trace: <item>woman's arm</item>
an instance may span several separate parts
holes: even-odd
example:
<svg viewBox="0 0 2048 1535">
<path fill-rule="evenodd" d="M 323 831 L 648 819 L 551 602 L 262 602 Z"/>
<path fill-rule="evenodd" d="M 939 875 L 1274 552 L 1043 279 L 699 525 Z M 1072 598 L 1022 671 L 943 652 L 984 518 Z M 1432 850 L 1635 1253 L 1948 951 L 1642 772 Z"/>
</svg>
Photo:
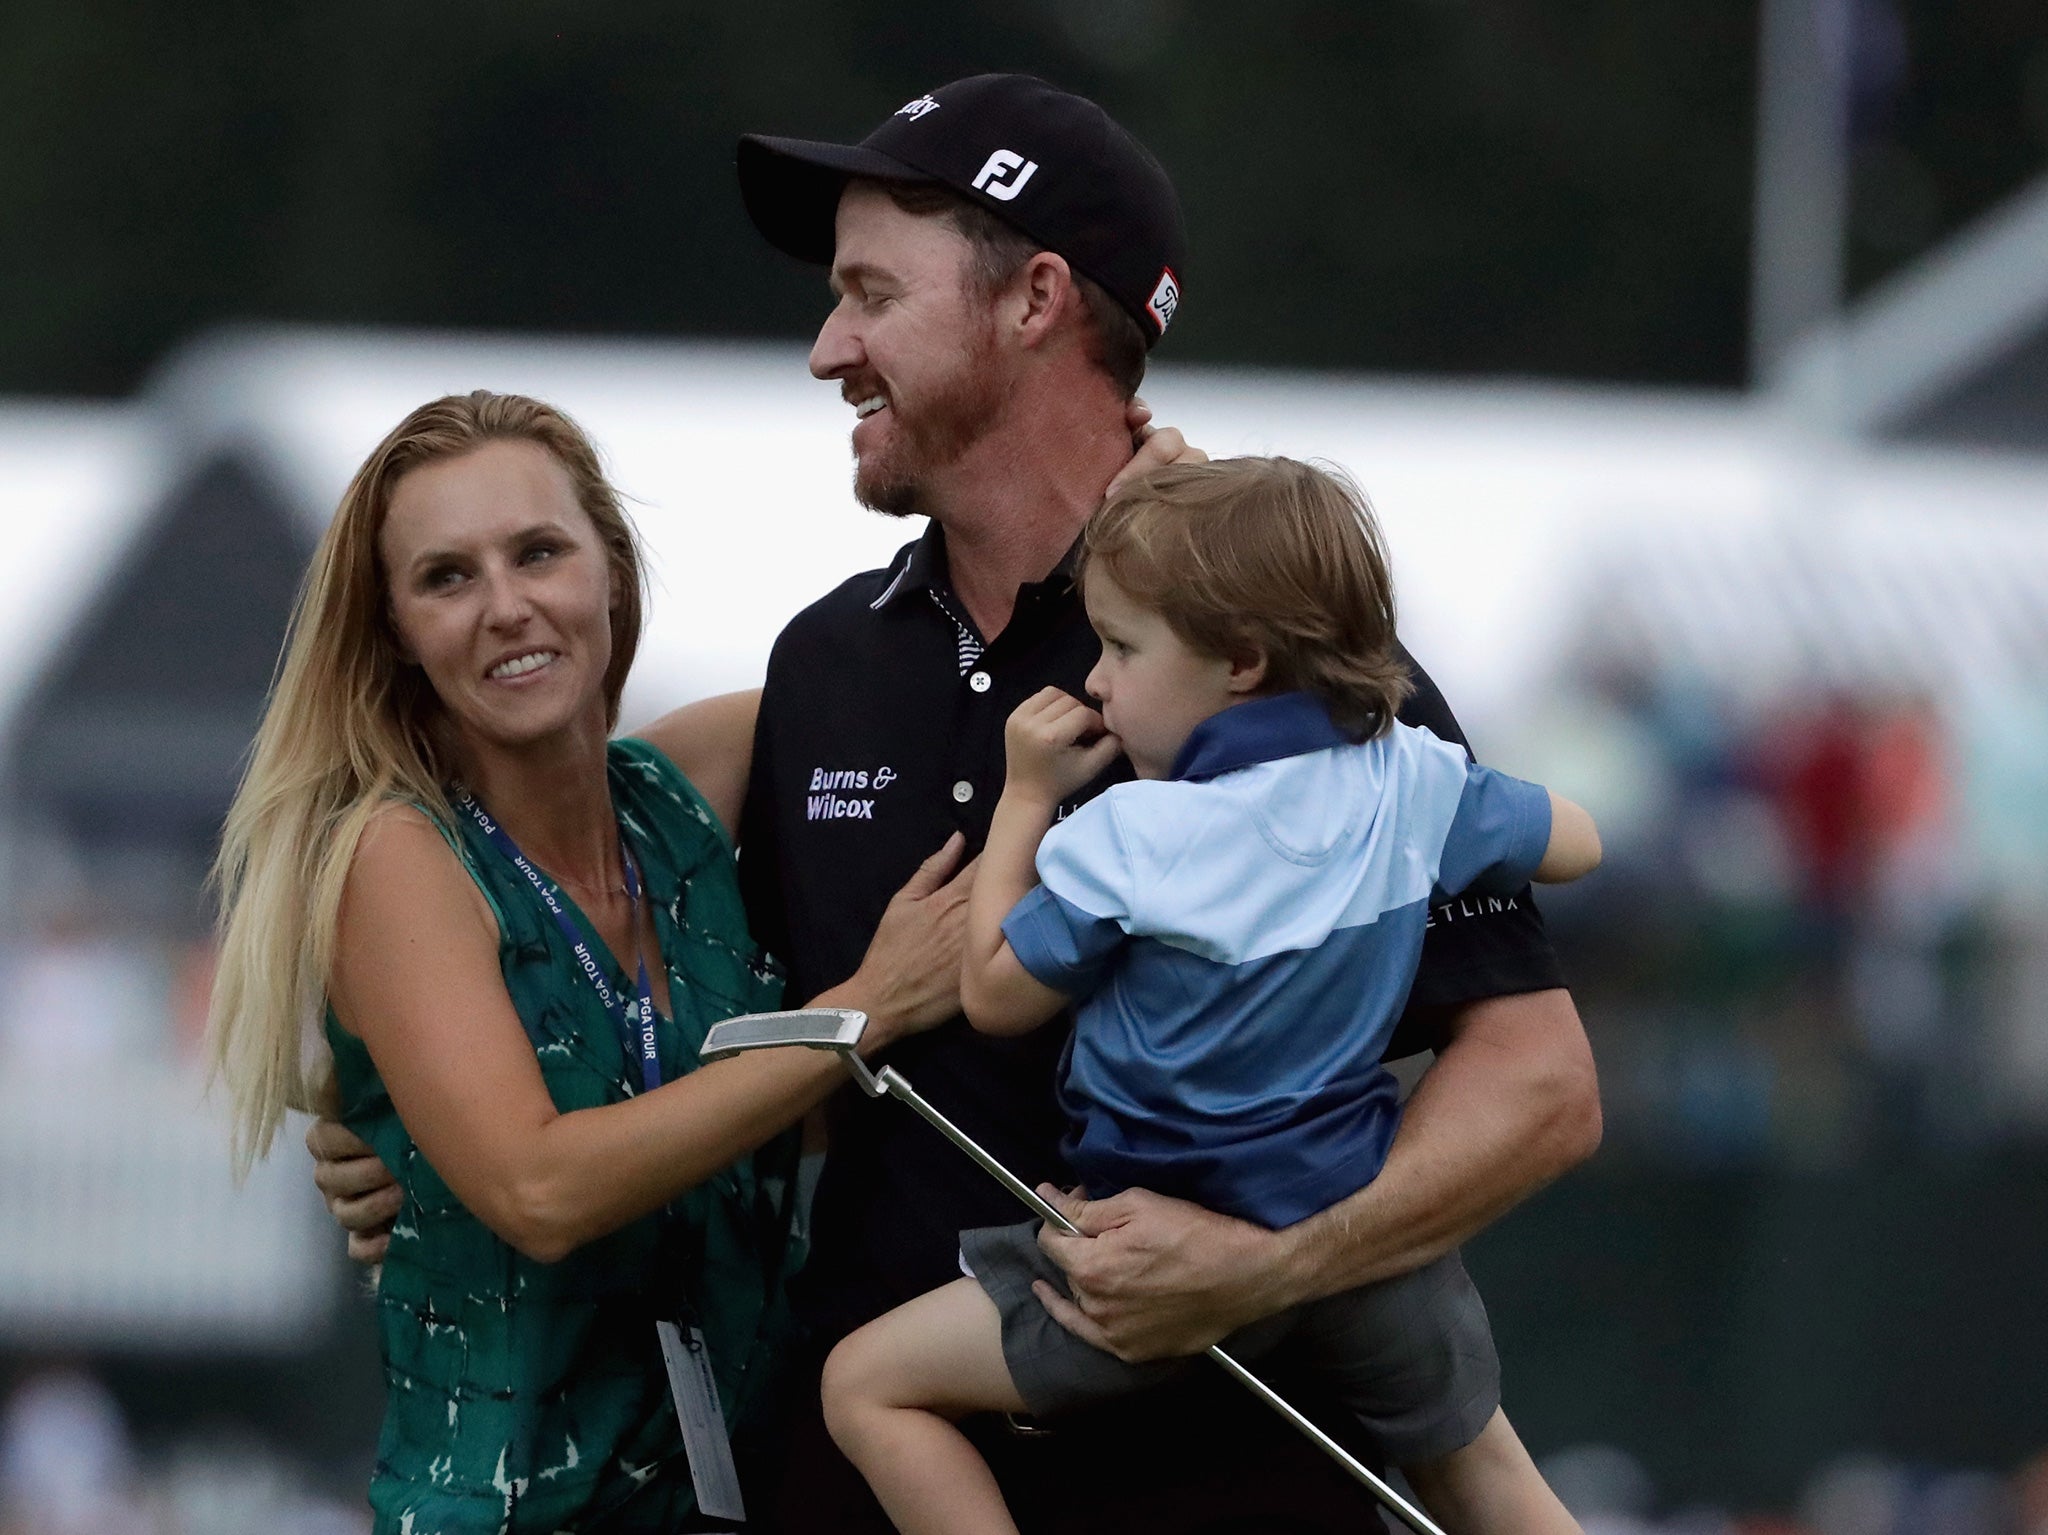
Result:
<svg viewBox="0 0 2048 1535">
<path fill-rule="evenodd" d="M 494 925 L 474 885 L 426 818 L 408 808 L 381 816 L 364 836 L 343 897 L 331 998 L 341 1022 L 364 1041 L 407 1130 L 451 1190 L 488 1228 L 529 1257 L 548 1262 L 659 1207 L 800 1118 L 844 1081 L 844 1069 L 828 1055 L 797 1049 L 754 1052 L 707 1066 L 622 1103 L 564 1113 L 556 1110 L 500 975 Z M 813 1000 L 815 1005 L 857 1007 L 871 1015 L 863 1054 L 951 1015 L 969 873 L 950 878 L 960 852 L 957 839 L 927 861 L 893 901 L 857 975 Z"/>
<path fill-rule="evenodd" d="M 632 734 L 659 749 L 689 779 L 719 817 L 731 837 L 736 839 L 750 770 L 753 739 L 761 692 L 760 688 L 708 697 L 678 708 Z"/>
</svg>

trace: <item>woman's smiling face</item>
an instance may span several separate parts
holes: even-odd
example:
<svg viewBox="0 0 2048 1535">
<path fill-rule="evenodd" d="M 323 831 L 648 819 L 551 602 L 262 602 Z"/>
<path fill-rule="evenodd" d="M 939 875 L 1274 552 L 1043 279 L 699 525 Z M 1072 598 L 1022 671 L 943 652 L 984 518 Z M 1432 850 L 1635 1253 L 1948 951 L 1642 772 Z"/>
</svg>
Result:
<svg viewBox="0 0 2048 1535">
<path fill-rule="evenodd" d="M 592 720 L 601 736 L 605 727 L 604 679 L 611 656 L 612 573 L 595 525 L 579 504 L 569 474 L 546 448 L 526 440 L 502 440 L 409 471 L 395 484 L 378 540 L 391 622 L 402 652 L 423 669 L 450 721 L 462 736 L 501 746 L 521 746 Z"/>
</svg>

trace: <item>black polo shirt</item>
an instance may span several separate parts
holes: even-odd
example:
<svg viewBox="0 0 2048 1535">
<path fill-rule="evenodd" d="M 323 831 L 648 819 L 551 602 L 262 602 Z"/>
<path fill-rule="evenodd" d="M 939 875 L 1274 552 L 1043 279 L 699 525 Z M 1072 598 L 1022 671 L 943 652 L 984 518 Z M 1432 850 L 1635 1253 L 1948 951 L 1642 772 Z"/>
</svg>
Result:
<svg viewBox="0 0 2048 1535">
<path fill-rule="evenodd" d="M 793 1005 L 847 978 L 856 968 L 891 896 L 956 829 L 978 853 L 1005 778 L 1004 722 L 1017 705 L 1049 683 L 1079 695 L 1100 650 L 1066 563 L 1047 580 L 1021 588 L 1010 624 L 985 645 L 947 584 L 942 530 L 934 523 L 884 569 L 857 575 L 795 617 L 777 640 L 769 664 L 742 827 L 741 875 L 756 938 L 787 964 Z M 798 1307 L 826 1340 L 955 1276 L 959 1230 L 1020 1219 L 1020 1209 L 998 1185 L 909 1111 L 844 1093 L 834 1101 L 831 1152 L 815 1206 L 813 1257 L 798 1283 Z M 1053 1078 L 1069 1024 L 1063 1020 L 1018 1038 L 985 1038 L 959 1019 L 896 1046 L 889 1058 L 922 1093 L 1027 1181 L 1065 1182 Z M 1563 980 L 1527 891 L 1514 898 L 1454 902 L 1433 912 L 1422 964 L 1393 1053 L 1428 1047 L 1446 1010 L 1477 998 L 1557 987 Z M 1403 719 L 1463 744 L 1463 736 L 1441 695 L 1420 668 Z M 1076 799 L 1084 799 L 1130 774 L 1123 763 Z"/>
</svg>

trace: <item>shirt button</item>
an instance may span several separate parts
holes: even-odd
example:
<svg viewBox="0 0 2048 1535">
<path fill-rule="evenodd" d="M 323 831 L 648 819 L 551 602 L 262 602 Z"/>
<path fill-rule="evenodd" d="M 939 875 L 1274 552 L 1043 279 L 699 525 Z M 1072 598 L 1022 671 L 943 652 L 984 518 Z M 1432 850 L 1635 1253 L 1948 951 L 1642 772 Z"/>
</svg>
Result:
<svg viewBox="0 0 2048 1535">
<path fill-rule="evenodd" d="M 962 780 L 954 783 L 952 787 L 952 796 L 957 803 L 964 804 L 972 799 L 974 791 L 973 786 L 968 781 Z"/>
<path fill-rule="evenodd" d="M 986 693 L 992 687 L 992 680 L 989 674 L 984 671 L 977 670 L 971 674 L 968 680 L 971 689 L 977 693 Z"/>
</svg>

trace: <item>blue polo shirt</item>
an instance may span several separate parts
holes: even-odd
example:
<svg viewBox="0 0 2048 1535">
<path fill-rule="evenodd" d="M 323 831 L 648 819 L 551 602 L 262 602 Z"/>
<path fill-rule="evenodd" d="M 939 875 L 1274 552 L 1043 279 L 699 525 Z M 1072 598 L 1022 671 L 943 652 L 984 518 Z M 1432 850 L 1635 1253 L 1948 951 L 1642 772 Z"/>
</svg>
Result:
<svg viewBox="0 0 2048 1535">
<path fill-rule="evenodd" d="M 1049 831 L 1036 856 L 1041 883 L 1006 917 L 1003 930 L 1020 962 L 1040 982 L 1080 1000 L 1058 1087 L 1070 1124 L 1064 1154 L 1095 1198 L 1139 1185 L 1272 1227 L 1285 1226 L 1336 1203 L 1377 1176 L 1399 1120 L 1398 1089 L 1380 1061 L 1417 971 L 1429 908 L 1469 889 L 1512 894 L 1529 879 L 1547 847 L 1551 821 L 1546 790 L 1471 763 L 1463 749 L 1403 724 L 1362 745 L 1345 738 L 1313 695 L 1292 693 L 1248 701 L 1214 716 L 1192 732 L 1168 779 L 1115 785 Z"/>
</svg>

